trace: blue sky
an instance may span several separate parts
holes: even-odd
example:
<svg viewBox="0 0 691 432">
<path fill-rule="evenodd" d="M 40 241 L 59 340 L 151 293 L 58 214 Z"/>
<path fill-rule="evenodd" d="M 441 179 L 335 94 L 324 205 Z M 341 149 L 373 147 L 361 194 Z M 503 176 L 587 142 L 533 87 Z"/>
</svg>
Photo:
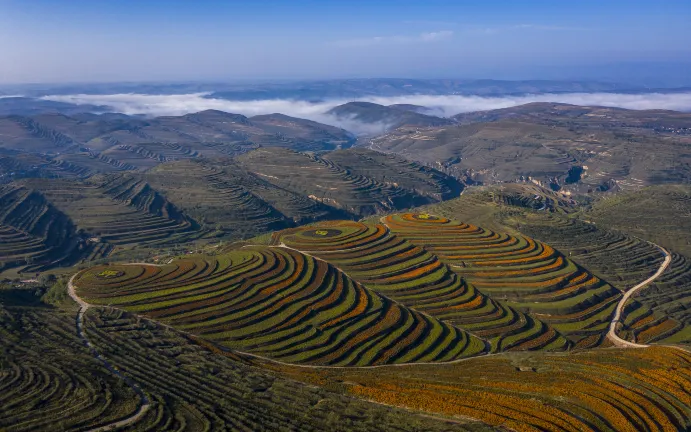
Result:
<svg viewBox="0 0 691 432">
<path fill-rule="evenodd" d="M 642 75 L 652 79 L 684 81 L 691 61 L 691 1 L 556 1 L 404 1 L 192 1 L 0 0 L 0 83 L 41 82 L 221 80 L 250 79 L 292 79 L 380 77 L 540 79 L 639 79 Z"/>
</svg>

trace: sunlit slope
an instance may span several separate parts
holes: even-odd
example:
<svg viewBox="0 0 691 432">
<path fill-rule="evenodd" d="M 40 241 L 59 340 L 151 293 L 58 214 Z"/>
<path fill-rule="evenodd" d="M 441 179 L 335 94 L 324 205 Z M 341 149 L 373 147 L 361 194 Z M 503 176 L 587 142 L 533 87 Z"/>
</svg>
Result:
<svg viewBox="0 0 691 432">
<path fill-rule="evenodd" d="M 160 267 L 145 265 L 99 266 L 80 273 L 74 282 L 79 292 L 89 303 L 115 306 L 162 322 L 222 346 L 290 363 L 322 365 L 357 366 L 398 363 L 450 361 L 478 354 L 486 349 L 481 340 L 455 327 L 402 305 L 357 283 L 331 265 L 298 252 L 283 248 L 252 247 L 213 258 L 176 261 L 172 264 Z"/>
<path fill-rule="evenodd" d="M 536 240 L 541 240 L 561 252 L 599 278 L 606 281 L 621 291 L 625 291 L 654 275 L 664 262 L 664 255 L 656 245 L 626 232 L 616 231 L 600 223 L 592 223 L 589 213 L 586 220 L 564 214 L 573 212 L 574 208 L 567 202 L 557 200 L 554 194 L 546 193 L 533 185 L 516 185 L 474 188 L 458 198 L 424 208 L 424 212 L 459 220 L 498 232 L 522 233 Z M 666 243 L 658 242 L 672 254 L 672 261 L 667 269 L 653 282 L 638 292 L 626 305 L 622 327 L 617 333 L 625 339 L 641 343 L 688 343 L 691 339 L 691 328 L 689 324 L 689 293 L 688 288 L 691 283 L 691 267 L 688 258 Z M 546 208 L 536 212 L 531 208 L 541 208 L 544 204 Z M 645 237 L 657 243 L 657 237 Z"/>
<path fill-rule="evenodd" d="M 480 227 L 426 214 L 400 214 L 386 217 L 385 223 L 396 234 L 426 248 L 452 267 L 454 271 L 477 286 L 481 291 L 512 306 L 527 312 L 549 323 L 580 346 L 587 347 L 601 342 L 621 295 L 620 291 L 578 266 L 549 245 L 524 236 L 515 236 L 487 230 Z"/>
<path fill-rule="evenodd" d="M 424 248 L 395 235 L 383 224 L 370 225 L 357 222 L 342 222 L 322 223 L 316 226 L 286 230 L 275 234 L 276 241 L 317 256 L 336 265 L 364 285 L 397 301 L 470 331 L 490 342 L 494 350 L 525 349 L 565 349 L 570 344 L 556 329 L 540 319 L 524 314 L 514 307 L 508 306 L 479 291 L 474 284 L 463 279 L 448 265 Z"/>
<path fill-rule="evenodd" d="M 392 231 L 414 243 L 421 245 L 452 266 L 455 271 L 474 284 L 482 291 L 551 324 L 580 347 L 589 347 L 608 343 L 604 338 L 616 306 L 622 295 L 620 291 L 576 264 L 549 245 L 524 236 L 513 236 L 484 229 L 480 227 L 426 214 L 402 214 L 387 217 L 385 221 Z M 660 340 L 682 329 L 675 321 L 657 317 L 654 321 L 656 325 L 640 337 L 641 341 Z M 625 325 L 637 318 L 651 315 L 649 309 L 640 304 L 633 302 L 627 306 Z"/>
</svg>

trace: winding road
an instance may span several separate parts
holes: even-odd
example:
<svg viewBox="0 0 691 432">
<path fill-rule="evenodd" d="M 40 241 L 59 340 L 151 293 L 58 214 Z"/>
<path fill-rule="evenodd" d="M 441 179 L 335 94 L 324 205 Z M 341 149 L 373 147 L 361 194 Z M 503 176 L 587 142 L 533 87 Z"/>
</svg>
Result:
<svg viewBox="0 0 691 432">
<path fill-rule="evenodd" d="M 622 348 L 646 348 L 650 346 L 647 344 L 640 344 L 624 340 L 616 334 L 616 329 L 617 325 L 622 319 L 623 311 L 629 299 L 637 292 L 656 280 L 668 267 L 671 262 L 671 255 L 667 250 L 656 244 L 649 242 L 652 245 L 658 248 L 663 253 L 665 257 L 663 262 L 658 269 L 652 276 L 628 290 L 619 302 L 616 309 L 615 315 L 610 324 L 607 336 L 613 342 L 615 346 Z"/>
</svg>

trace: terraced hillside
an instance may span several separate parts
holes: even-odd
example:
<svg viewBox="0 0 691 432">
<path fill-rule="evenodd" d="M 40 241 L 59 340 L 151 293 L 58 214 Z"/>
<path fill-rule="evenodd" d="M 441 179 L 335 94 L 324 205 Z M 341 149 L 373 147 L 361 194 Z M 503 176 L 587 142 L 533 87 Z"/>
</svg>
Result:
<svg viewBox="0 0 691 432">
<path fill-rule="evenodd" d="M 98 350 L 117 365 L 125 370 L 151 394 L 151 399 L 156 402 L 155 408 L 133 426 L 135 430 L 150 430 L 173 429 L 198 431 L 207 430 L 253 430 L 348 431 L 489 431 L 494 429 L 479 422 L 470 420 L 449 422 L 336 394 L 316 386 L 307 386 L 250 364 L 233 353 L 225 353 L 211 347 L 203 347 L 186 337 L 149 321 L 139 320 L 128 314 L 95 312 L 89 311 L 88 333 Z"/>
<path fill-rule="evenodd" d="M 541 349 L 559 350 L 567 348 L 570 343 L 562 335 L 549 325 L 487 296 L 454 272 L 436 256 L 396 235 L 392 235 L 384 224 L 368 225 L 356 222 L 337 222 L 309 227 L 287 230 L 274 234 L 276 241 L 321 258 L 335 264 L 364 285 L 399 302 L 472 332 L 488 341 L 493 351 L 504 350 Z"/>
<path fill-rule="evenodd" d="M 8 151 L 0 150 L 0 184 L 5 184 L 19 179 L 28 177 L 43 178 L 51 178 L 56 177 L 55 173 L 50 169 L 48 161 L 44 158 L 37 155 L 33 155 L 12 151 Z"/>
<path fill-rule="evenodd" d="M 64 430 L 76 430 L 108 424 L 135 413 L 139 406 L 139 397 L 99 362 L 95 362 L 89 349 L 82 344 L 75 332 L 73 315 L 51 311 L 48 305 L 20 303 L 13 303 L 5 291 L 0 290 L 3 300 L 0 304 L 0 429 L 8 431 Z"/>
<path fill-rule="evenodd" d="M 588 223 L 556 216 L 546 217 L 532 216 L 530 224 L 524 224 L 522 228 L 527 232 L 531 231 L 561 248 L 570 251 L 573 259 L 583 263 L 624 290 L 652 275 L 663 259 L 657 248 L 646 241 Z M 636 295 L 634 302 L 627 307 L 627 319 L 624 323 L 624 331 L 631 338 L 641 342 L 654 342 L 667 338 L 668 342 L 691 342 L 691 330 L 689 326 L 689 297 L 687 289 L 691 284 L 691 267 L 686 256 L 673 253 L 671 265 L 654 283 Z M 646 306 L 634 312 L 638 305 Z"/>
<path fill-rule="evenodd" d="M 270 246 L 251 245 L 215 256 L 195 256 L 159 266 L 141 264 L 97 266 L 80 272 L 72 279 L 78 296 L 92 306 L 84 317 L 88 336 L 104 357 L 119 365 L 158 401 L 138 425 L 175 424 L 176 400 L 198 394 L 184 409 L 194 406 L 188 422 L 212 428 L 228 422 L 250 426 L 238 410 L 260 409 L 251 419 L 265 418 L 264 406 L 245 394 L 231 411 L 222 403 L 209 415 L 210 398 L 228 401 L 228 395 L 216 394 L 217 382 L 229 387 L 217 361 L 231 361 L 243 373 L 255 367 L 347 395 L 436 416 L 451 416 L 458 421 L 479 420 L 490 426 L 522 431 L 554 431 L 687 430 L 691 425 L 691 376 L 687 372 L 690 354 L 679 347 L 662 346 L 634 349 L 614 349 L 605 335 L 627 286 L 619 290 L 546 243 L 514 232 L 507 234 L 426 212 L 387 215 L 369 222 L 325 221 L 275 232 Z M 512 227 L 529 225 L 538 232 L 560 231 L 596 241 L 606 234 L 613 240 L 592 251 L 593 260 L 616 254 L 651 255 L 639 258 L 637 278 L 651 275 L 646 262 L 659 269 L 661 250 L 645 242 L 628 242 L 626 237 L 571 218 L 571 213 L 508 205 L 499 196 L 495 221 Z M 637 343 L 660 342 L 665 344 L 689 342 L 689 327 L 640 301 L 629 301 L 615 333 Z M 204 380 L 204 365 L 184 371 L 185 362 L 199 357 L 174 355 L 179 337 L 210 351 L 205 362 L 213 372 Z M 286 400 L 302 393 L 296 381 L 292 397 L 259 378 L 249 380 L 271 396 L 262 401 Z M 167 379 L 140 364 L 152 361 L 170 372 Z M 215 392 L 208 396 L 193 389 L 201 381 Z M 573 255 L 588 256 L 577 239 Z M 469 197 L 463 196 L 446 204 L 448 210 Z M 296 422 L 295 417 L 279 415 L 277 422 Z M 472 429 L 475 424 L 453 425 Z"/>
<path fill-rule="evenodd" d="M 3 138 L 0 142 L 0 147 L 9 150 L 16 150 L 25 152 L 42 153 L 48 151 L 54 153 L 68 151 L 76 145 L 75 141 L 71 137 L 51 128 L 45 126 L 30 117 L 18 116 L 13 115 L 9 116 L 0 117 L 0 134 Z"/>
<path fill-rule="evenodd" d="M 409 207 L 437 201 L 437 200 L 420 192 L 395 185 L 393 180 L 384 182 L 341 166 L 325 158 L 311 156 L 282 149 L 267 149 L 256 150 L 238 157 L 237 162 L 247 170 L 277 186 L 300 193 L 322 203 L 352 214 L 364 216 L 384 211 Z M 408 177 L 404 171 L 402 177 Z"/>
<path fill-rule="evenodd" d="M 691 238 L 687 235 L 691 230 L 691 185 L 677 185 L 653 186 L 634 191 L 603 197 L 595 201 L 590 208 L 585 211 L 583 217 L 598 224 L 630 233 L 639 237 L 645 238 L 684 254 L 691 255 Z"/>
<path fill-rule="evenodd" d="M 662 315 L 671 317 L 687 325 L 691 325 L 691 259 L 684 255 L 674 253 L 672 256 L 672 262 L 668 271 L 663 274 L 650 288 L 642 292 L 636 299 L 651 307 L 654 311 L 658 312 Z"/>
<path fill-rule="evenodd" d="M 145 265 L 98 266 L 79 274 L 74 281 L 78 292 L 88 303 L 114 306 L 155 319 L 224 347 L 238 350 L 290 363 L 351 366 L 420 362 L 444 362 L 476 355 L 486 350 L 481 340 L 453 326 L 404 306 L 357 283 L 329 264 L 293 250 L 282 248 L 253 247 L 212 258 L 177 261 L 173 264 L 160 267 Z"/>
<path fill-rule="evenodd" d="M 463 189 L 463 184 L 454 178 L 443 174 L 438 171 L 392 154 L 385 154 L 360 147 L 356 147 L 351 149 L 334 151 L 324 155 L 321 158 L 348 170 L 353 173 L 357 173 L 374 179 L 382 183 L 399 186 L 433 198 L 440 201 L 457 197 Z"/>
<path fill-rule="evenodd" d="M 355 143 L 355 137 L 343 129 L 304 119 L 292 117 L 282 114 L 276 114 L 254 116 L 249 119 L 251 123 L 261 128 L 266 134 L 271 133 L 275 134 L 273 139 L 265 138 L 257 142 L 260 146 L 268 147 L 273 145 L 292 149 L 298 151 L 316 151 L 331 150 L 339 148 L 347 148 Z"/>
<path fill-rule="evenodd" d="M 484 292 L 516 308 L 527 311 L 553 325 L 556 329 L 587 346 L 601 342 L 621 295 L 619 291 L 569 260 L 549 245 L 526 237 L 497 233 L 480 227 L 426 214 L 404 214 L 385 217 L 384 223 L 395 233 L 412 242 L 423 246 Z"/>
<path fill-rule="evenodd" d="M 79 254 L 79 250 L 84 247 L 76 233 L 76 229 L 69 218 L 47 201 L 43 195 L 31 189 L 12 184 L 0 187 L 0 272 L 5 268 L 24 266 L 28 270 L 37 270 L 49 264 L 63 262 L 69 265 Z"/>
<path fill-rule="evenodd" d="M 210 229 L 225 232 L 234 237 L 244 237 L 315 220 L 333 217 L 338 214 L 335 210 L 305 196 L 273 185 L 251 174 L 229 160 L 219 161 L 182 161 L 162 164 L 149 172 L 143 177 L 180 208 Z"/>
<path fill-rule="evenodd" d="M 578 265 L 550 246 L 527 237 L 498 233 L 478 227 L 427 214 L 401 214 L 383 217 L 382 224 L 369 225 L 351 222 L 323 223 L 309 227 L 283 231 L 275 234 L 275 241 L 332 262 L 362 283 L 405 304 L 452 323 L 488 340 L 494 349 L 561 349 L 573 345 L 580 348 L 609 345 L 606 334 L 622 292 Z M 684 341 L 691 335 L 683 323 L 652 311 L 648 305 L 633 301 L 626 308 L 623 335 L 641 342 L 666 341 Z"/>
<path fill-rule="evenodd" d="M 491 356 L 451 365 L 427 365 L 379 368 L 375 370 L 361 369 L 324 369 L 312 370 L 280 368 L 291 376 L 310 383 L 335 387 L 347 394 L 388 405 L 401 406 L 437 415 L 450 415 L 479 419 L 493 426 L 516 431 L 602 432 L 639 431 L 683 431 L 691 428 L 691 378 L 688 367 L 691 353 L 678 349 L 656 347 L 642 350 L 595 350 L 573 354 L 533 353 L 521 356 Z"/>
<path fill-rule="evenodd" d="M 397 154 L 405 158 L 419 161 L 439 168 L 443 167 L 458 176 L 468 173 L 474 180 L 486 183 L 517 180 L 522 176 L 530 176 L 545 182 L 550 178 L 564 176 L 577 160 L 552 144 L 576 139 L 576 135 L 568 131 L 554 130 L 547 126 L 515 122 L 506 120 L 501 122 L 464 125 L 454 125 L 420 130 L 404 127 L 394 130 L 387 134 L 372 139 L 369 148 L 378 151 Z"/>
<path fill-rule="evenodd" d="M 146 183 L 126 175 L 113 175 L 93 178 L 86 182 L 63 180 L 56 180 L 49 182 L 30 179 L 24 180 L 25 185 L 40 191 L 54 206 L 69 216 L 78 230 L 82 230 L 94 242 L 120 246 L 131 245 L 141 245 L 175 241 L 185 237 L 196 229 L 193 222 L 183 215 L 170 203 L 163 198 Z"/>
<path fill-rule="evenodd" d="M 535 211 L 528 207 L 512 205 L 502 195 L 506 192 L 497 187 L 477 189 L 457 199 L 431 206 L 423 210 L 448 217 L 459 218 L 481 224 L 491 224 L 496 231 L 511 231 L 518 235 L 518 230 L 534 238 L 539 239 L 568 255 L 570 259 L 583 266 L 621 291 L 627 290 L 654 274 L 663 262 L 663 255 L 657 247 L 636 237 L 577 219 L 578 212 L 566 217 L 561 211 Z M 667 342 L 691 342 L 691 331 L 687 325 L 688 297 L 685 293 L 689 278 L 687 260 L 684 256 L 673 253 L 673 259 L 667 271 L 649 286 L 637 293 L 634 299 L 627 305 L 622 335 L 632 340 L 655 342 L 663 340 Z"/>
<path fill-rule="evenodd" d="M 35 116 L 0 116 L 0 149 L 39 153 L 77 165 L 91 173 L 110 172 L 120 170 L 145 170 L 165 161 L 204 157 L 232 156 L 260 147 L 284 147 L 302 151 L 324 151 L 350 147 L 356 139 L 343 129 L 302 119 L 276 114 L 249 118 L 241 115 L 210 110 L 176 117 L 171 116 L 146 119 L 119 114 L 81 114 L 69 116 L 61 114 L 42 114 Z"/>
<path fill-rule="evenodd" d="M 84 153 L 62 155 L 53 159 L 29 158 L 37 169 L 26 174 L 28 178 L 9 182 L 7 188 L 33 191 L 52 208 L 61 212 L 75 228 L 62 237 L 70 238 L 69 251 L 50 260 L 44 252 L 33 264 L 53 266 L 68 263 L 63 259 L 68 254 L 72 262 L 104 258 L 112 253 L 142 258 L 159 253 L 165 248 L 199 240 L 195 245 L 223 240 L 241 240 L 276 230 L 321 220 L 354 219 L 380 212 L 405 208 L 410 205 L 434 202 L 457 195 L 464 185 L 451 177 L 434 170 L 401 159 L 364 150 L 343 150 L 333 154 L 348 167 L 327 159 L 287 150 L 263 149 L 239 161 L 229 158 L 196 158 L 174 161 L 156 160 L 155 166 L 145 172 L 128 171 L 133 167 L 121 167 L 122 160 L 105 158 L 104 153 Z M 18 254 L 23 256 L 21 243 L 27 242 L 31 245 L 42 240 L 14 232 L 11 223 L 6 230 L 7 242 L 17 243 Z M 309 168 L 297 175 L 288 174 L 296 162 L 309 164 Z M 8 251 L 4 256 L 16 266 L 27 264 L 23 258 L 18 259 Z M 96 175 L 93 171 L 103 171 L 90 164 L 109 165 L 110 172 Z M 15 156 L 8 156 L 8 167 L 14 166 Z M 92 162 L 81 162 L 78 158 L 85 158 Z"/>
<path fill-rule="evenodd" d="M 143 177 L 178 207 L 210 229 L 223 232 L 236 238 L 325 219 L 357 218 L 388 209 L 401 209 L 410 204 L 435 202 L 458 195 L 464 185 L 451 177 L 434 170 L 398 158 L 360 149 L 349 149 L 330 153 L 325 157 L 317 157 L 282 149 L 265 148 L 248 153 L 237 159 L 221 158 L 190 160 L 163 163 L 145 173 Z"/>
<path fill-rule="evenodd" d="M 614 107 L 598 106 L 580 106 L 561 103 L 543 102 L 535 102 L 513 107 L 494 110 L 463 113 L 452 117 L 463 124 L 492 122 L 507 119 L 533 122 L 553 126 L 558 126 L 565 121 L 574 129 L 583 130 L 596 130 L 606 126 L 610 128 L 621 128 L 629 132 L 678 136 L 691 129 L 691 115 L 687 113 L 668 110 L 632 110 Z"/>
<path fill-rule="evenodd" d="M 370 147 L 375 150 L 394 153 L 438 167 L 442 167 L 457 175 L 467 174 L 486 183 L 509 181 L 530 177 L 545 185 L 586 193 L 607 190 L 634 190 L 651 185 L 688 183 L 691 171 L 689 156 L 691 115 L 683 113 L 657 110 L 645 111 L 598 107 L 585 107 L 548 103 L 538 103 L 491 111 L 463 114 L 455 118 L 462 124 L 421 129 L 402 127 L 371 140 Z"/>
<path fill-rule="evenodd" d="M 85 332 L 92 346 L 101 356 L 97 359 L 75 332 L 74 308 L 66 304 L 46 304 L 32 293 L 0 288 L 0 429 L 10 432 L 45 430 L 88 430 L 130 418 L 142 407 L 142 398 L 127 385 L 134 382 L 140 387 L 150 407 L 123 430 L 133 431 L 278 430 L 323 431 L 489 431 L 494 429 L 477 422 L 451 423 L 337 394 L 315 386 L 308 386 L 263 369 L 232 353 L 224 353 L 200 344 L 181 333 L 123 312 L 92 308 L 85 315 Z M 105 366 L 102 360 L 121 373 L 116 374 Z"/>
</svg>

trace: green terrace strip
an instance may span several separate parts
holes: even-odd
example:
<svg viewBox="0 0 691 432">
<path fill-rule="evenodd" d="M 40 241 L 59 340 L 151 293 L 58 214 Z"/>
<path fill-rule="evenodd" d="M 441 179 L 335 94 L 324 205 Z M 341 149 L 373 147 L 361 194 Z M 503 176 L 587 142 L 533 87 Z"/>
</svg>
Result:
<svg viewBox="0 0 691 432">
<path fill-rule="evenodd" d="M 360 283 L 401 303 L 471 332 L 475 335 L 486 340 L 494 351 L 538 349 L 561 350 L 568 348 L 570 342 L 552 326 L 513 307 L 508 306 L 479 291 L 473 284 L 462 278 L 448 265 L 424 248 L 416 245 L 393 233 L 383 224 L 370 225 L 357 222 L 340 221 L 336 222 L 322 222 L 315 226 L 285 230 L 274 234 L 274 241 L 319 257 L 337 266 Z"/>
<path fill-rule="evenodd" d="M 79 295 L 87 302 L 96 305 L 109 305 L 151 318 L 223 347 L 294 364 L 340 366 L 364 366 L 421 362 L 447 362 L 479 354 L 486 350 L 483 341 L 463 330 L 405 306 L 358 283 L 330 264 L 294 250 L 278 247 L 249 247 L 212 258 L 179 260 L 165 266 L 135 265 L 97 266 L 82 272 L 73 280 Z"/>
</svg>

